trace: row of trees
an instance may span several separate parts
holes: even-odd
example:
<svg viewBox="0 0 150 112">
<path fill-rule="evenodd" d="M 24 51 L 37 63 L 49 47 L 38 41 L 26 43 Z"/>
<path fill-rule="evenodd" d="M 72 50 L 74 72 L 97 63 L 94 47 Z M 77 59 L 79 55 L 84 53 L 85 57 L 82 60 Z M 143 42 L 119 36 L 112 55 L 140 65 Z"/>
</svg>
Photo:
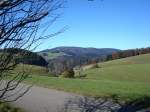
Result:
<svg viewBox="0 0 150 112">
<path fill-rule="evenodd" d="M 19 63 L 26 64 L 34 65 L 46 67 L 48 63 L 46 62 L 44 58 L 36 53 L 26 50 L 17 48 L 8 48 L 4 50 L 2 49 L 0 49 L 0 54 L 4 54 L 2 55 L 7 56 L 9 54 L 11 54 L 15 56 L 14 59 L 14 63 L 19 64 Z"/>
<path fill-rule="evenodd" d="M 150 53 L 150 47 L 147 48 L 135 49 L 126 50 L 118 52 L 115 52 L 110 55 L 107 56 L 106 61 L 109 60 L 111 60 L 123 58 L 134 56 L 137 56 L 138 55 Z"/>
</svg>

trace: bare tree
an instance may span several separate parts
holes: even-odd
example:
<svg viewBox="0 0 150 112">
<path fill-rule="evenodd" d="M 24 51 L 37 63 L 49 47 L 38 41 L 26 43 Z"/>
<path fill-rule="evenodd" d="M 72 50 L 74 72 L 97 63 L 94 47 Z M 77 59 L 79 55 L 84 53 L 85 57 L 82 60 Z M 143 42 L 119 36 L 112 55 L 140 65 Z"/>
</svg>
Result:
<svg viewBox="0 0 150 112">
<path fill-rule="evenodd" d="M 13 49 L 14 48 L 27 50 L 35 48 L 37 45 L 41 43 L 41 40 L 49 38 L 54 36 L 64 31 L 63 27 L 61 30 L 60 30 L 52 34 L 45 36 L 43 36 L 43 34 L 49 26 L 53 24 L 59 17 L 58 9 L 63 8 L 64 0 L 0 0 L 0 53 L 0 100 L 7 101 L 12 101 L 17 99 L 27 92 L 29 88 L 24 89 L 24 87 L 20 87 L 19 89 L 15 90 L 20 84 L 23 80 L 27 78 L 27 74 L 26 74 L 23 69 L 21 73 L 13 73 L 12 69 L 13 70 L 18 64 L 15 60 L 17 55 L 16 54 Z M 27 52 L 21 51 L 23 52 L 18 52 L 22 55 L 29 55 L 25 53 Z M 9 74 L 14 74 L 10 76 L 12 77 L 7 78 Z M 12 98 L 13 94 L 15 97 Z"/>
</svg>

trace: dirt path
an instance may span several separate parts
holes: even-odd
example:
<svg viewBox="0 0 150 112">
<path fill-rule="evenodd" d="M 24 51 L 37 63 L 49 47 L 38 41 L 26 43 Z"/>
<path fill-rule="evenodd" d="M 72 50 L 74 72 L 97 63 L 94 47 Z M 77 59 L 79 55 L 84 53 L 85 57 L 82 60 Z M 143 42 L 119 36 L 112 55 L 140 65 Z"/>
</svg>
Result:
<svg viewBox="0 0 150 112">
<path fill-rule="evenodd" d="M 61 112 L 61 109 L 65 103 L 66 100 L 73 97 L 74 96 L 70 94 L 65 92 L 55 90 L 51 89 L 41 88 L 43 87 L 39 87 L 33 86 L 35 87 L 32 87 L 28 93 L 27 93 L 21 98 L 15 102 L 13 102 L 13 106 L 14 105 L 18 107 L 22 108 L 28 112 Z"/>
</svg>

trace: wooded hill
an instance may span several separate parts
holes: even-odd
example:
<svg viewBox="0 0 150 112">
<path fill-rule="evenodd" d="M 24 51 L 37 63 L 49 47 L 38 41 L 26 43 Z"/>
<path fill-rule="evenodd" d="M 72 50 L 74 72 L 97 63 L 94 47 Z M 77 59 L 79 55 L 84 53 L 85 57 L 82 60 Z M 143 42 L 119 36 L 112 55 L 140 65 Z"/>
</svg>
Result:
<svg viewBox="0 0 150 112">
<path fill-rule="evenodd" d="M 0 52 L 0 56 L 3 57 L 4 57 L 4 56 L 9 54 L 13 56 L 15 62 L 19 64 L 20 63 L 34 65 L 46 67 L 48 64 L 43 57 L 39 55 L 36 53 L 26 50 L 15 48 L 11 48 L 7 49 L 1 49 Z"/>
<path fill-rule="evenodd" d="M 91 48 L 73 47 L 58 47 L 56 48 L 50 49 L 39 52 L 37 53 L 47 60 L 48 64 L 49 71 L 54 74 L 56 75 L 60 75 L 63 71 L 67 69 L 71 69 L 78 65 L 80 66 L 82 65 L 89 64 L 97 62 L 100 62 L 105 60 L 108 54 L 109 55 L 113 53 L 113 52 L 117 52 L 121 50 L 109 48 L 96 49 L 98 48 Z"/>
<path fill-rule="evenodd" d="M 127 50 L 121 50 L 109 48 L 98 49 L 94 48 L 90 48 L 72 47 L 57 47 L 57 48 L 46 50 L 41 51 L 36 53 L 34 52 L 29 51 L 20 49 L 1 49 L 0 52 L 1 56 L 3 54 L 11 53 L 10 54 L 14 55 L 15 58 L 14 58 L 17 63 L 21 63 L 33 65 L 42 66 L 48 68 L 50 73 L 54 74 L 56 76 L 60 75 L 64 70 L 71 69 L 77 66 L 87 65 L 105 61 L 118 59 L 137 55 L 150 53 L 150 48 L 133 49 Z"/>
</svg>

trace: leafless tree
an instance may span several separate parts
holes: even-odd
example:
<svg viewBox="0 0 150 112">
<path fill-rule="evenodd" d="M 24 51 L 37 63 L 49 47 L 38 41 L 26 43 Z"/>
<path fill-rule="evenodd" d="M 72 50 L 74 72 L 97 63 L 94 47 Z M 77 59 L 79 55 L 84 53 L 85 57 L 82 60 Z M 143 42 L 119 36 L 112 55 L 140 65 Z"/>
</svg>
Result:
<svg viewBox="0 0 150 112">
<path fill-rule="evenodd" d="M 20 84 L 23 80 L 27 78 L 27 74 L 22 70 L 22 72 L 20 73 L 12 73 L 14 72 L 12 70 L 16 67 L 18 63 L 16 63 L 15 59 L 17 55 L 16 54 L 13 50 L 7 50 L 10 49 L 16 48 L 18 49 L 22 49 L 26 50 L 33 49 L 42 42 L 40 41 L 54 36 L 64 31 L 64 28 L 63 28 L 56 32 L 52 34 L 46 35 L 48 36 L 43 36 L 43 34 L 46 30 L 51 25 L 59 18 L 59 9 L 63 8 L 64 2 L 66 1 L 62 0 L 0 0 L 0 50 L 1 48 L 0 57 L 0 100 L 7 101 L 12 101 L 17 99 L 27 92 L 29 88 L 24 89 L 23 87 L 18 88 L 20 89 L 15 90 Z M 20 52 L 21 55 L 28 55 L 24 53 L 26 52 Z M 8 79 L 8 74 L 14 74 L 10 76 Z M 12 98 L 13 94 L 15 97 Z"/>
</svg>

